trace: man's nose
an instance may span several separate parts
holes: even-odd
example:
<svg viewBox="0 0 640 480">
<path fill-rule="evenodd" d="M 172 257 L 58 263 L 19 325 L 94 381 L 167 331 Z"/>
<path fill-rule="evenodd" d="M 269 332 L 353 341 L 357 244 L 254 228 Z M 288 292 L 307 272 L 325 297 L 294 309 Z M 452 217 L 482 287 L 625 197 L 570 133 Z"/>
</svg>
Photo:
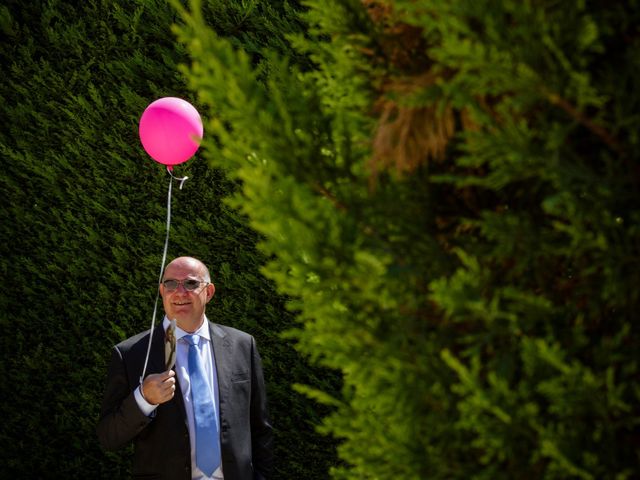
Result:
<svg viewBox="0 0 640 480">
<path fill-rule="evenodd" d="M 188 291 L 185 287 L 183 283 L 181 281 L 181 284 L 180 282 L 175 290 L 176 293 L 181 291 L 181 293 L 188 293 Z"/>
</svg>

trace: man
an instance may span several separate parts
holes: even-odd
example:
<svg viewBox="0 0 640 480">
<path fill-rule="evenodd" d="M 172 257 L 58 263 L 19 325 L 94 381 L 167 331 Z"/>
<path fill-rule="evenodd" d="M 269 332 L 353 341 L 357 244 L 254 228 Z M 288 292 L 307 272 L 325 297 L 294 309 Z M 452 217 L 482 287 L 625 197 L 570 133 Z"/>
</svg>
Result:
<svg viewBox="0 0 640 480">
<path fill-rule="evenodd" d="M 209 322 L 205 314 L 205 307 L 216 291 L 206 266 L 194 257 L 179 257 L 167 265 L 160 288 L 165 314 L 162 328 L 154 328 L 146 376 L 141 386 L 140 381 L 146 358 L 150 332 L 146 331 L 120 343 L 113 349 L 97 431 L 100 442 L 105 449 L 114 450 L 133 440 L 135 448 L 133 476 L 142 478 L 251 480 L 265 478 L 270 472 L 272 460 L 272 428 L 268 419 L 265 388 L 260 357 L 253 337 L 239 330 Z M 175 370 L 165 368 L 165 331 L 175 318 L 176 358 Z"/>
</svg>

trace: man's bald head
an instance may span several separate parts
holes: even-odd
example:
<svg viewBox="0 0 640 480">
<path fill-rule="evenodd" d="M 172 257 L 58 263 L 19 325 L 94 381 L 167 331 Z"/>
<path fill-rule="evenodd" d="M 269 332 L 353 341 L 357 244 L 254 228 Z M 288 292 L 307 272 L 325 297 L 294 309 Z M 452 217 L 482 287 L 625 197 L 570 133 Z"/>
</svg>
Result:
<svg viewBox="0 0 640 480">
<path fill-rule="evenodd" d="M 206 265 L 201 261 L 193 257 L 184 256 L 178 257 L 173 260 L 165 267 L 165 271 L 170 269 L 172 266 L 171 271 L 175 267 L 186 268 L 190 268 L 198 271 L 203 281 L 207 282 L 211 282 L 211 277 L 208 269 Z"/>
</svg>

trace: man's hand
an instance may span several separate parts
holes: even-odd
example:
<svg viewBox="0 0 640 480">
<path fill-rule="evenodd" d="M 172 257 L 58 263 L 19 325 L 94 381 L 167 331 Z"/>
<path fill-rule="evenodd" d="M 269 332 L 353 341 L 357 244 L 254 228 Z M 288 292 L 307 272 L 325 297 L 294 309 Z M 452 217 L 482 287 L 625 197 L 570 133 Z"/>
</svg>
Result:
<svg viewBox="0 0 640 480">
<path fill-rule="evenodd" d="M 165 372 L 157 374 L 152 374 L 146 377 L 143 383 L 141 392 L 146 401 L 154 405 L 165 403 L 173 398 L 175 391 L 175 373 L 172 369 Z"/>
</svg>

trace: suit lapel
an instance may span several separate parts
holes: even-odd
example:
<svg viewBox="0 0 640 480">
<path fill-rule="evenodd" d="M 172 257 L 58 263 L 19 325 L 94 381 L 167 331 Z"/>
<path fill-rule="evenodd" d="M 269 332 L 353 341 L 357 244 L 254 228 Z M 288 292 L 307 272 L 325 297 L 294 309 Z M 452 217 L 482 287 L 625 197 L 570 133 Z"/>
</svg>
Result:
<svg viewBox="0 0 640 480">
<path fill-rule="evenodd" d="M 165 350 L 165 332 L 162 322 L 154 328 L 151 352 L 149 362 L 148 373 L 160 373 L 166 371 Z M 176 385 L 175 394 L 172 400 L 164 404 L 164 408 L 171 407 L 172 403 L 176 405 L 183 419 L 186 427 L 188 424 L 183 396 L 182 392 L 177 375 L 175 375 Z"/>
<path fill-rule="evenodd" d="M 160 373 L 165 371 L 164 348 L 164 339 L 165 335 L 162 323 L 155 326 L 154 330 L 149 360 L 149 364 L 147 370 L 147 374 L 152 373 Z"/>
<path fill-rule="evenodd" d="M 215 361 L 215 365 L 217 377 L 219 413 L 221 421 L 221 427 L 225 424 L 224 420 L 227 400 L 230 389 L 229 381 L 230 383 L 232 365 L 231 361 L 232 357 L 232 348 L 231 343 L 227 337 L 226 333 L 216 324 L 209 322 L 210 335 L 212 340 L 213 350 Z"/>
</svg>

